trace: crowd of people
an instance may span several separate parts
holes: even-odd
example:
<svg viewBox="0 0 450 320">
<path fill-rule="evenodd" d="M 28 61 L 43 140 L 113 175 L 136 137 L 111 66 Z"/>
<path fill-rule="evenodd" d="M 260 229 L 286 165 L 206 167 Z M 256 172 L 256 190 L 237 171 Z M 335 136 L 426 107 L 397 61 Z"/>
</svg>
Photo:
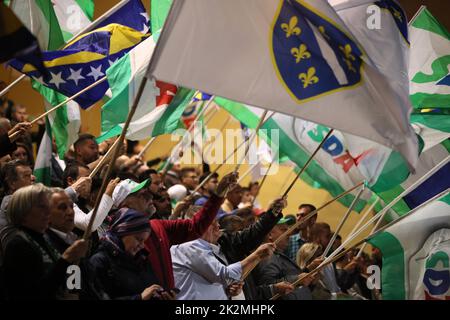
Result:
<svg viewBox="0 0 450 320">
<path fill-rule="evenodd" d="M 365 254 L 356 258 L 356 251 L 351 251 L 335 263 L 329 265 L 316 275 L 305 276 L 324 260 L 323 253 L 334 233 L 328 224 L 317 221 L 317 214 L 302 224 L 289 236 L 285 236 L 286 231 L 294 224 L 316 209 L 312 204 L 300 204 L 295 215 L 283 212 L 287 205 L 285 199 L 274 199 L 266 210 L 260 207 L 258 198 L 260 185 L 255 181 L 245 188 L 237 183 L 237 174 L 233 172 L 220 178 L 218 174 L 209 172 L 209 168 L 183 167 L 176 163 L 162 170 L 154 169 L 158 161 L 145 162 L 137 155 L 138 147 L 134 144 L 125 145 L 114 165 L 112 175 L 93 219 L 93 212 L 105 170 L 91 177 L 91 173 L 112 146 L 114 138 L 98 144 L 94 136 L 82 133 L 62 160 L 53 148 L 50 187 L 36 182 L 33 173 L 33 143 L 40 142 L 39 133 L 31 134 L 25 108 L 2 101 L 2 116 L 0 124 L 1 205 L 0 215 L 0 299 L 5 300 L 30 299 L 73 299 L 88 300 L 121 299 L 141 300 L 162 299 L 266 300 L 277 294 L 289 300 L 334 299 L 380 299 L 380 292 L 367 288 L 367 267 L 372 264 L 381 265 L 379 253 L 374 251 L 372 257 Z M 79 285 L 69 285 L 74 270 L 79 270 Z M 333 250 L 339 246 L 341 236 L 337 235 Z M 13 140 L 8 137 L 17 132 Z M 300 277 L 303 281 L 294 285 Z"/>
</svg>

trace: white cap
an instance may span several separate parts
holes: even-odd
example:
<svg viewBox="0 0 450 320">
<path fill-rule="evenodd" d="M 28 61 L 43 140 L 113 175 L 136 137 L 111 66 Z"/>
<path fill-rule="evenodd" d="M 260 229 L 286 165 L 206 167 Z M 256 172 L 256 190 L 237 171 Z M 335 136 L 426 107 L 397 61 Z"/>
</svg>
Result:
<svg viewBox="0 0 450 320">
<path fill-rule="evenodd" d="M 184 186 L 180 184 L 176 184 L 168 189 L 167 191 L 171 199 L 171 200 L 180 201 L 187 196 L 187 188 Z"/>
<path fill-rule="evenodd" d="M 112 206 L 115 208 L 119 208 L 120 204 L 125 200 L 128 195 L 132 193 L 132 191 L 139 183 L 133 181 L 129 179 L 128 179 L 121 181 L 114 189 L 112 197 L 114 205 Z"/>
</svg>

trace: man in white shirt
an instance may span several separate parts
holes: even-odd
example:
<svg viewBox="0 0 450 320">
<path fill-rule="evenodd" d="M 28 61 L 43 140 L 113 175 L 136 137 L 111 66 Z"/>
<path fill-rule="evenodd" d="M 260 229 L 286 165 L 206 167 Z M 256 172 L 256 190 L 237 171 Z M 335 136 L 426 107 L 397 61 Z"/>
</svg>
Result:
<svg viewBox="0 0 450 320">
<path fill-rule="evenodd" d="M 73 198 L 75 215 L 74 219 L 75 227 L 84 231 L 87 229 L 93 210 L 88 210 L 86 206 L 91 190 L 91 183 L 89 186 L 78 191 L 75 201 Z M 96 218 L 92 227 L 92 231 L 95 231 L 102 223 L 112 208 L 113 205 L 112 194 L 116 185 L 118 184 L 118 180 L 112 180 L 106 190 L 104 195 L 102 196 Z M 85 179 L 89 179 L 90 169 L 84 165 L 76 163 L 72 163 L 67 166 L 64 172 L 64 186 L 67 187 L 73 186 L 78 180 Z"/>
</svg>

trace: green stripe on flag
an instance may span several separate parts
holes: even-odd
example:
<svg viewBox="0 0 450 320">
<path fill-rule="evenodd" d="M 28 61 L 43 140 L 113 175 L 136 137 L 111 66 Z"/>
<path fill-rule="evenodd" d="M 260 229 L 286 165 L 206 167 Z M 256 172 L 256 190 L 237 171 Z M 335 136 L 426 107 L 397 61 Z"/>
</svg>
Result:
<svg viewBox="0 0 450 320">
<path fill-rule="evenodd" d="M 404 161 L 403 157 L 397 152 L 392 152 L 389 157 L 384 167 L 382 172 L 378 178 L 375 184 L 371 185 L 371 190 L 377 193 L 381 192 L 385 190 L 389 190 L 397 186 L 405 180 L 409 176 L 410 172 Z"/>
<path fill-rule="evenodd" d="M 413 27 L 421 29 L 435 33 L 449 40 L 450 40 L 450 34 L 437 20 L 430 12 L 429 10 L 425 9 L 413 20 L 412 25 Z"/>
<path fill-rule="evenodd" d="M 382 288 L 383 300 L 406 300 L 405 282 L 406 280 L 405 273 L 404 251 L 401 244 L 395 236 L 387 232 L 383 232 L 368 241 L 368 242 L 381 250 L 383 256 L 382 263 Z"/>
<path fill-rule="evenodd" d="M 434 114 L 436 113 L 431 112 L 429 113 L 413 113 L 411 116 L 411 123 L 419 123 L 424 125 L 427 127 L 444 132 L 450 132 L 450 115 Z"/>
<path fill-rule="evenodd" d="M 94 16 L 95 5 L 93 0 L 76 0 L 76 1 L 79 6 L 83 11 L 90 21 L 92 21 Z"/>
<path fill-rule="evenodd" d="M 122 127 L 121 125 L 117 125 L 113 127 L 108 131 L 96 138 L 96 142 L 99 144 L 106 140 L 120 135 L 122 131 Z"/>
<path fill-rule="evenodd" d="M 49 167 L 45 167 L 43 168 L 35 169 L 33 173 L 34 177 L 35 175 L 36 181 L 37 183 L 41 183 L 49 187 L 51 186 L 51 168 Z"/>
<path fill-rule="evenodd" d="M 67 104 L 55 111 L 51 116 L 53 120 L 51 124 L 53 136 L 55 137 L 59 158 L 63 159 L 70 145 L 73 141 L 69 140 L 76 140 L 76 137 L 69 137 L 69 133 L 67 130 L 69 124 L 69 120 L 67 116 Z M 65 96 L 47 87 L 42 85 L 36 81 L 32 80 L 32 87 L 37 91 L 53 106 L 55 106 L 67 99 Z"/>
<path fill-rule="evenodd" d="M 186 106 L 191 102 L 194 95 L 195 91 L 181 87 L 177 91 L 175 96 L 158 122 L 156 123 L 151 136 L 156 136 L 164 134 L 170 133 L 179 128 L 180 128 L 179 123 L 180 118 L 181 118 Z"/>
<path fill-rule="evenodd" d="M 300 168 L 304 166 L 309 159 L 310 155 L 306 152 L 298 145 L 279 127 L 275 121 L 271 118 L 260 128 L 265 130 L 261 130 L 259 134 L 266 140 L 269 145 L 276 142 L 272 142 L 271 133 L 272 128 L 278 130 L 279 138 L 279 157 L 286 156 Z M 314 159 L 310 164 L 306 171 L 307 174 L 310 179 L 301 179 L 310 185 L 314 186 L 313 181 L 317 181 L 321 187 L 328 191 L 334 197 L 346 191 L 342 186 L 321 167 Z M 256 128 L 260 118 L 241 104 L 217 96 L 214 101 L 221 107 L 226 110 L 249 128 Z M 347 207 L 349 207 L 354 198 L 351 194 L 337 200 Z M 363 200 L 359 200 L 353 209 L 357 212 L 362 212 L 367 202 Z"/>
<path fill-rule="evenodd" d="M 443 197 L 438 200 L 439 201 L 443 202 L 449 205 L 450 205 L 450 193 L 447 194 L 447 195 Z"/>
<path fill-rule="evenodd" d="M 131 78 L 130 56 L 128 55 L 118 62 L 114 64 L 106 71 L 108 82 L 113 93 L 113 98 L 103 105 L 101 111 L 102 126 L 101 131 L 105 133 L 118 124 L 126 121 L 129 110 L 130 100 L 129 93 L 130 89 L 129 85 Z"/>
<path fill-rule="evenodd" d="M 448 140 L 443 141 L 441 144 L 450 154 L 450 139 L 446 139 Z"/>
<path fill-rule="evenodd" d="M 52 2 L 49 0 L 36 0 L 36 3 L 43 13 L 48 23 L 49 27 L 48 43 L 47 50 L 51 51 L 59 49 L 65 43 L 59 23 L 57 19 L 56 14 L 53 8 Z"/>
<path fill-rule="evenodd" d="M 426 74 L 422 72 L 418 72 L 411 81 L 417 83 L 423 83 L 436 82 L 442 79 L 448 75 L 448 66 L 450 63 L 450 55 L 446 55 L 439 58 L 433 61 L 431 65 L 432 73 L 430 74 Z"/>
<path fill-rule="evenodd" d="M 414 94 L 410 95 L 410 100 L 414 108 L 428 108 L 431 106 L 434 108 L 450 108 L 450 94 L 439 94 L 419 93 Z"/>
<path fill-rule="evenodd" d="M 172 0 L 151 0 L 151 29 L 153 34 L 162 28 L 166 19 L 171 6 Z"/>
</svg>

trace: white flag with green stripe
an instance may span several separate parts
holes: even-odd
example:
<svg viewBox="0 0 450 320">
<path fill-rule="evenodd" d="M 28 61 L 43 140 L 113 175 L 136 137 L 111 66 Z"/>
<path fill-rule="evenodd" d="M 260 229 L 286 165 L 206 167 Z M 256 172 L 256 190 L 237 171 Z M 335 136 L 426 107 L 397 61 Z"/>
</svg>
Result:
<svg viewBox="0 0 450 320">
<path fill-rule="evenodd" d="M 331 137 L 327 140 L 306 171 L 302 179 L 310 185 L 323 188 L 335 196 L 364 180 L 368 181 L 370 189 L 380 195 L 383 200 L 389 202 L 409 186 L 448 156 L 447 142 L 437 145 L 423 153 L 420 157 L 416 173 L 412 176 L 405 161 L 401 155 L 384 146 L 371 141 L 335 130 Z M 303 167 L 308 159 L 329 131 L 329 128 L 293 117 L 276 113 L 271 119 L 264 124 L 259 134 L 273 146 L 279 140 L 279 158 L 287 157 L 299 167 Z M 255 128 L 264 109 L 248 106 L 217 97 L 214 101 L 250 128 Z M 412 209 L 408 206 L 402 206 L 403 199 L 394 208 L 400 215 Z M 279 138 L 273 141 L 271 128 L 277 130 Z M 351 195 L 340 202 L 348 206 L 351 201 Z M 364 203 L 362 200 L 357 210 L 361 210 Z M 435 186 L 440 186 L 437 182 Z"/>
<path fill-rule="evenodd" d="M 435 199 L 411 212 L 401 220 L 374 237 L 369 242 L 382 251 L 382 295 L 384 300 L 450 300 L 450 197 L 449 188 Z"/>
<path fill-rule="evenodd" d="M 56 50 L 61 47 L 76 34 L 91 23 L 93 16 L 94 4 L 92 0 L 38 0 L 34 1 L 28 0 L 22 0 L 12 2 L 12 7 L 15 12 L 38 39 L 42 49 L 51 51 Z M 77 139 L 80 126 L 80 114 L 78 104 L 74 102 L 69 102 L 68 104 L 60 108 L 48 116 L 49 121 L 52 128 L 51 132 L 55 138 L 59 155 L 62 160 L 66 152 L 72 143 Z M 33 88 L 43 95 L 46 101 L 46 111 L 67 99 L 64 95 L 50 89 L 33 80 Z"/>
<path fill-rule="evenodd" d="M 450 108 L 450 74 L 448 66 L 450 65 L 450 34 L 431 14 L 426 8 L 423 8 L 413 20 L 409 28 L 411 44 L 411 49 L 409 75 L 411 80 L 410 92 L 412 105 L 416 108 Z"/>
<path fill-rule="evenodd" d="M 425 109 L 417 110 L 411 115 L 410 121 L 416 133 L 422 137 L 424 144 L 423 152 L 430 149 L 434 146 L 450 138 L 450 109 L 431 109 L 433 110 Z"/>
<path fill-rule="evenodd" d="M 67 42 L 74 36 L 84 28 L 90 24 L 93 19 L 94 9 L 94 4 L 93 0 L 54 0 L 53 3 L 55 12 L 60 25 L 64 40 Z"/>
<path fill-rule="evenodd" d="M 24 24 L 36 37 L 42 50 L 57 50 L 64 42 L 64 40 L 56 14 L 51 0 L 21 0 L 17 1 L 13 1 L 11 7 L 14 12 Z"/>
<path fill-rule="evenodd" d="M 339 131 L 335 131 L 315 157 L 302 176 L 302 180 L 315 187 L 321 187 L 328 191 L 331 195 L 336 196 L 360 182 L 368 179 L 357 164 L 361 165 L 362 155 L 369 153 L 363 151 L 359 158 L 351 155 L 345 142 L 344 136 Z M 278 150 L 273 150 L 272 154 L 278 153 L 278 157 L 283 160 L 289 159 L 300 168 L 304 166 L 311 155 L 329 131 L 326 127 L 276 112 L 261 128 L 257 133 L 273 148 L 278 148 Z M 264 109 L 233 102 L 229 100 L 217 97 L 215 101 L 218 105 L 226 110 L 233 116 L 250 128 L 256 128 Z M 365 168 L 367 175 L 375 175 L 377 171 L 377 165 L 368 166 L 375 160 L 372 159 Z M 338 201 L 346 206 L 350 205 L 353 199 L 353 195 L 349 195 Z M 376 144 L 364 139 L 354 137 L 362 143 L 358 146 L 353 142 L 354 148 L 358 147 L 363 150 L 364 142 Z M 360 200 L 354 208 L 359 212 L 364 208 L 365 200 Z M 385 153 L 381 153 L 378 161 L 382 161 Z"/>
<path fill-rule="evenodd" d="M 447 158 L 450 156 L 450 139 L 431 148 L 421 154 L 415 174 L 410 174 L 405 163 L 398 154 L 392 153 L 385 165 L 376 183 L 370 187 L 385 203 L 389 203 L 432 169 L 441 162 L 447 159 L 447 164 L 417 187 L 394 205 L 392 209 L 399 216 L 403 215 L 448 187 L 450 187 L 450 163 Z M 388 221 L 393 217 L 388 216 Z"/>
<path fill-rule="evenodd" d="M 142 80 L 144 76 L 155 46 L 154 37 L 150 37 L 133 49 L 107 70 L 107 77 L 112 93 L 112 98 L 102 108 L 102 136 L 98 139 L 102 140 L 120 134 L 121 130 L 133 103 Z M 142 140 L 154 136 L 172 132 L 179 127 L 179 122 L 185 106 L 191 101 L 194 92 L 186 89 L 180 89 L 178 93 L 176 86 L 153 80 L 148 80 L 145 88 L 129 127 L 126 138 L 133 140 Z"/>
<path fill-rule="evenodd" d="M 43 136 L 39 148 L 36 159 L 33 173 L 36 178 L 36 182 L 44 183 L 43 184 L 51 187 L 51 168 L 52 146 L 52 133 L 47 121 L 45 134 Z"/>
</svg>

